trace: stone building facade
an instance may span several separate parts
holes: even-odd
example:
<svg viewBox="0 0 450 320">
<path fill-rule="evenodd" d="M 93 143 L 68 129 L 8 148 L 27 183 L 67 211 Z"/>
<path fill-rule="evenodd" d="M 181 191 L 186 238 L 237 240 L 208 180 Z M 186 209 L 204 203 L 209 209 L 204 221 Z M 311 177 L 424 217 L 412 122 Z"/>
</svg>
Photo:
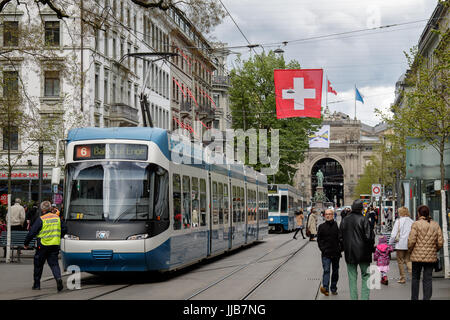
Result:
<svg viewBox="0 0 450 320">
<path fill-rule="evenodd" d="M 324 113 L 324 118 L 323 125 L 330 125 L 330 146 L 328 149 L 318 148 L 310 148 L 305 155 L 305 159 L 303 163 L 298 164 L 298 170 L 294 178 L 294 185 L 302 194 L 308 203 L 314 195 L 317 184 L 316 172 L 320 169 L 324 174 L 324 191 L 330 202 L 335 202 L 337 206 L 350 205 L 353 201 L 353 193 L 359 179 L 364 171 L 364 167 L 368 164 L 376 146 L 380 144 L 382 134 L 386 129 L 384 124 L 372 127 L 362 123 L 358 120 L 351 120 L 347 114 L 339 113 L 329 114 L 327 108 Z"/>
</svg>

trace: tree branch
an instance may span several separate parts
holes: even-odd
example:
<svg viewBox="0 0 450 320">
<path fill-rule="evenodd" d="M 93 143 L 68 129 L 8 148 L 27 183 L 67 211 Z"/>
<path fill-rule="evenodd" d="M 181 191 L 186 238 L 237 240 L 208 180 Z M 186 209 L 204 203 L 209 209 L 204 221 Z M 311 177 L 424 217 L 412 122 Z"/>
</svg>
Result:
<svg viewBox="0 0 450 320">
<path fill-rule="evenodd" d="M 164 11 L 168 10 L 171 6 L 170 4 L 164 4 L 164 0 L 159 0 L 159 1 L 155 3 L 151 3 L 143 0 L 130 0 L 134 3 L 140 6 L 148 9 L 149 8 L 158 8 Z"/>
<path fill-rule="evenodd" d="M 37 4 L 38 3 L 42 3 L 43 5 L 47 5 L 56 13 L 58 18 L 61 19 L 65 18 L 69 18 L 69 15 L 68 15 L 63 11 L 62 10 L 57 8 L 51 0 L 35 0 Z"/>
</svg>

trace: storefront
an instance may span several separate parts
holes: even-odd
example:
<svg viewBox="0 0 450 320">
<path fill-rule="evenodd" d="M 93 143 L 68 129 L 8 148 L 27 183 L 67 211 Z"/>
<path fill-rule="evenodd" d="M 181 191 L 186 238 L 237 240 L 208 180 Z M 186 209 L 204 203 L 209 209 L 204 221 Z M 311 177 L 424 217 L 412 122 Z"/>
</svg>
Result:
<svg viewBox="0 0 450 320">
<path fill-rule="evenodd" d="M 39 197 L 39 176 L 37 172 L 39 170 L 27 169 L 17 169 L 12 172 L 11 179 L 12 177 L 11 186 L 11 197 L 13 202 L 15 198 L 20 198 L 24 203 L 37 202 Z M 42 200 L 54 201 L 51 185 L 51 169 L 44 168 L 43 173 L 42 196 Z M 3 170 L 0 173 L 0 200 L 2 205 L 7 205 L 8 183 L 8 175 L 7 171 Z M 62 190 L 63 186 L 61 182 L 58 188 L 58 193 L 62 194 Z"/>
<path fill-rule="evenodd" d="M 443 230 L 444 223 L 447 227 L 447 239 L 450 239 L 450 147 L 450 143 L 446 143 L 444 157 L 445 177 L 443 189 L 441 188 L 440 171 L 440 160 L 438 152 L 432 147 L 422 143 L 423 149 L 415 148 L 407 149 L 406 156 L 406 179 L 401 182 L 402 187 L 401 204 L 409 208 L 411 215 L 414 220 L 417 218 L 417 208 L 421 205 L 427 205 L 430 209 L 431 218 L 439 224 Z M 442 215 L 441 189 L 445 191 L 445 211 Z M 420 143 L 419 139 L 409 139 L 408 143 L 411 145 Z M 441 250 L 440 255 L 442 263 L 443 250 Z"/>
</svg>

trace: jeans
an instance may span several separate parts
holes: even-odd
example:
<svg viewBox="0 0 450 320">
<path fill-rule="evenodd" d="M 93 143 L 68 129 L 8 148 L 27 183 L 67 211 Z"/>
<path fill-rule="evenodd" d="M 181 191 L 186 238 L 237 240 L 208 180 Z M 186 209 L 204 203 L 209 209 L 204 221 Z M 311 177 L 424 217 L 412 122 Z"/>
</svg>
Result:
<svg viewBox="0 0 450 320">
<path fill-rule="evenodd" d="M 322 286 L 328 291 L 329 291 L 330 273 L 332 267 L 331 285 L 330 288 L 332 292 L 336 292 L 337 290 L 337 284 L 339 277 L 339 257 L 334 258 L 330 258 L 322 256 L 323 276 L 322 282 Z"/>
<path fill-rule="evenodd" d="M 299 231 L 300 231 L 303 238 L 305 239 L 305 237 L 303 233 L 303 227 L 297 227 L 296 233 L 295 231 L 293 238 L 294 236 L 294 239 Z"/>
<path fill-rule="evenodd" d="M 347 263 L 347 268 L 349 281 L 350 295 L 351 300 L 358 300 L 358 296 L 357 279 L 358 275 L 357 272 L 357 268 L 358 264 L 351 264 Z M 363 262 L 365 263 L 359 263 L 361 274 L 362 281 L 361 294 L 361 300 L 369 300 L 370 290 L 367 283 L 370 277 L 368 270 L 370 263 Z"/>
<path fill-rule="evenodd" d="M 420 279 L 423 267 L 423 300 L 430 300 L 432 295 L 432 274 L 435 263 L 412 262 L 412 272 L 411 295 L 411 300 L 418 300 L 419 293 Z"/>
</svg>

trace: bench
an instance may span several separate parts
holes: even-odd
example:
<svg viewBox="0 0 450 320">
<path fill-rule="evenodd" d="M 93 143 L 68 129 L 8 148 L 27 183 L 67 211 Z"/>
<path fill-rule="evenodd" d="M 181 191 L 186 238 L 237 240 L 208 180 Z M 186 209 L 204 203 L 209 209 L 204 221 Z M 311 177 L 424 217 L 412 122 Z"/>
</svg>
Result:
<svg viewBox="0 0 450 320">
<path fill-rule="evenodd" d="M 18 251 L 17 252 L 18 258 L 18 262 L 20 262 L 20 254 L 22 249 L 24 249 L 24 242 L 26 237 L 28 233 L 28 231 L 11 231 L 11 243 L 10 247 L 12 252 L 11 261 L 15 260 L 14 259 L 14 250 Z M 6 254 L 7 240 L 7 232 L 2 232 L 1 236 L 0 237 L 0 247 L 4 247 L 5 248 L 5 252 Z M 35 238 L 30 242 L 29 247 L 32 248 L 36 247 L 36 238 Z"/>
</svg>

